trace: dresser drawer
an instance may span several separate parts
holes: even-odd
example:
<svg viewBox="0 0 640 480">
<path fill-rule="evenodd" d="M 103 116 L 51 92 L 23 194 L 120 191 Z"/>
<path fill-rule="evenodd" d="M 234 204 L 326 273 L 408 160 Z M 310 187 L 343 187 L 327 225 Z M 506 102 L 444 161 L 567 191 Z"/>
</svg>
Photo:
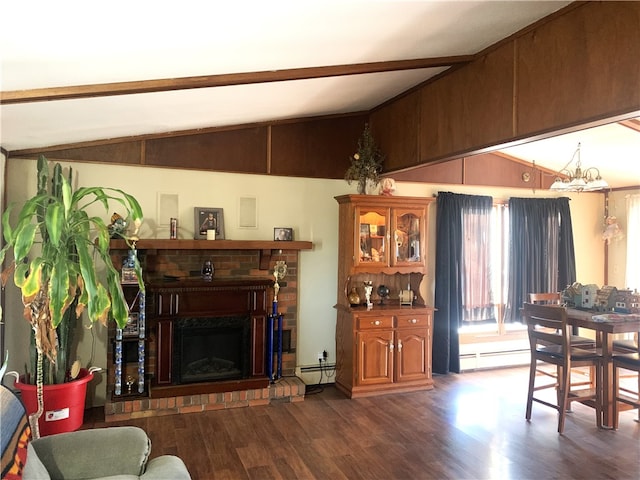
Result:
<svg viewBox="0 0 640 480">
<path fill-rule="evenodd" d="M 393 328 L 394 324 L 393 319 L 395 318 L 392 316 L 362 316 L 357 318 L 357 329 L 360 330 L 383 329 L 389 329 Z"/>
<path fill-rule="evenodd" d="M 425 327 L 430 325 L 430 314 L 414 314 L 412 315 L 397 315 L 397 328 L 404 328 L 420 326 L 421 327 Z"/>
</svg>

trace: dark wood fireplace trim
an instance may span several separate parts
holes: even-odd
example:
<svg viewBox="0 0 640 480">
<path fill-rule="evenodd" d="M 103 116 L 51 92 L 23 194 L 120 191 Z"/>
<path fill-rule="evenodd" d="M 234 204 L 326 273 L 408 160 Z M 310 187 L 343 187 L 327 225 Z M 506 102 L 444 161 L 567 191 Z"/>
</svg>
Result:
<svg viewBox="0 0 640 480">
<path fill-rule="evenodd" d="M 174 282 L 149 283 L 147 287 L 147 314 L 149 330 L 154 334 L 156 341 L 151 346 L 151 356 L 156 358 L 156 366 L 151 383 L 151 394 L 161 387 L 172 391 L 189 390 L 198 390 L 202 393 L 218 391 L 217 383 L 240 387 L 256 380 L 265 380 L 266 370 L 265 366 L 266 352 L 265 342 L 267 309 L 267 289 L 274 285 L 271 279 L 251 278 L 226 278 L 207 282 L 199 279 Z M 205 382 L 199 387 L 187 387 L 187 385 L 175 385 L 172 376 L 174 337 L 174 321 L 186 317 L 222 317 L 230 315 L 248 315 L 251 320 L 251 333 L 250 378 L 234 382 Z"/>
</svg>

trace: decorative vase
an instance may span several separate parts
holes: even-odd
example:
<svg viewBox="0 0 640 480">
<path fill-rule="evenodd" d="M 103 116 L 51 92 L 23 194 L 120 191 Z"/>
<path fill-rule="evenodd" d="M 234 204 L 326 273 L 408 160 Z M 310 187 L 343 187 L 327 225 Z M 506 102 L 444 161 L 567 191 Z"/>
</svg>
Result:
<svg viewBox="0 0 640 480">
<path fill-rule="evenodd" d="M 357 190 L 358 194 L 362 195 L 366 194 L 367 182 L 367 178 L 363 177 L 358 180 Z"/>
<path fill-rule="evenodd" d="M 377 193 L 378 182 L 369 178 L 362 178 L 358 180 L 357 189 L 357 193 L 363 195 L 369 195 Z"/>
<path fill-rule="evenodd" d="M 353 287 L 348 295 L 348 299 L 351 306 L 358 306 L 360 303 L 360 296 L 359 296 L 355 287 Z"/>
</svg>

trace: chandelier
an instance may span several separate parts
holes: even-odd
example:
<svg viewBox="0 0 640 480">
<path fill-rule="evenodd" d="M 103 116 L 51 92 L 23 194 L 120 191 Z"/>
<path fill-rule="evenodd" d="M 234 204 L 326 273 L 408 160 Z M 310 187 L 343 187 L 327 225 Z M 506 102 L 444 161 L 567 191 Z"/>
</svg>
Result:
<svg viewBox="0 0 640 480">
<path fill-rule="evenodd" d="M 580 153 L 581 146 L 579 142 L 577 148 L 569 162 L 559 171 L 554 183 L 550 186 L 550 190 L 554 191 L 569 192 L 594 191 L 609 188 L 608 184 L 601 176 L 598 168 L 594 167 L 590 167 L 583 170 L 581 162 Z M 568 168 L 577 156 L 576 167 L 572 173 Z"/>
</svg>

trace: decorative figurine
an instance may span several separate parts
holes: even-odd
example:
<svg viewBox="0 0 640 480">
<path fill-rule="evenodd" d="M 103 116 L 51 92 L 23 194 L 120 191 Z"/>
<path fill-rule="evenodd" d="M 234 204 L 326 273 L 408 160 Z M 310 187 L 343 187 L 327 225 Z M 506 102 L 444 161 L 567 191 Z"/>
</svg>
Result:
<svg viewBox="0 0 640 480">
<path fill-rule="evenodd" d="M 373 307 L 373 303 L 371 301 L 371 294 L 373 289 L 372 282 L 373 281 L 364 281 L 365 296 L 367 309 L 369 310 Z"/>
<path fill-rule="evenodd" d="M 284 279 L 287 273 L 287 266 L 284 260 L 280 260 L 275 263 L 273 275 L 275 280 L 274 287 L 274 302 L 277 302 L 277 298 L 280 287 L 279 282 Z"/>
<path fill-rule="evenodd" d="M 107 227 L 111 238 L 124 238 L 127 226 L 127 224 L 124 218 L 115 211 L 111 217 L 111 224 Z"/>
<path fill-rule="evenodd" d="M 385 196 L 392 196 L 394 191 L 396 190 L 396 187 L 395 180 L 387 177 L 382 180 L 380 185 L 379 194 Z"/>
<path fill-rule="evenodd" d="M 608 216 L 605 221 L 606 225 L 605 229 L 602 235 L 603 240 L 605 240 L 608 246 L 612 240 L 618 240 L 624 237 L 622 230 L 617 222 L 617 218 L 614 216 Z"/>
<path fill-rule="evenodd" d="M 203 265 L 202 270 L 202 276 L 203 280 L 208 281 L 212 281 L 213 274 L 214 272 L 214 268 L 212 263 L 210 260 L 206 260 Z"/>
<path fill-rule="evenodd" d="M 126 384 L 128 388 L 128 393 L 131 394 L 132 392 L 132 387 L 135 383 L 135 380 L 133 376 L 129 375 L 126 378 Z"/>
</svg>

